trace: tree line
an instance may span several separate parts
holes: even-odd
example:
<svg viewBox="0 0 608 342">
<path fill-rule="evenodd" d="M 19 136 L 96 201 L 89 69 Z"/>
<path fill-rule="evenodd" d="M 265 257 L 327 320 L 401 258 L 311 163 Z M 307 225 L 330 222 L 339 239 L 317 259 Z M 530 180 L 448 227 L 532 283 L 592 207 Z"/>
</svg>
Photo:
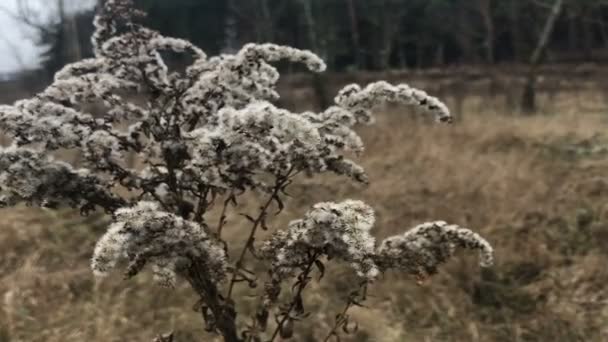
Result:
<svg viewBox="0 0 608 342">
<path fill-rule="evenodd" d="M 383 70 L 397 68 L 428 68 L 455 65 L 472 65 L 506 63 L 529 63 L 535 53 L 554 4 L 552 0 L 173 0 L 137 0 L 138 5 L 149 13 L 145 24 L 169 35 L 189 39 L 211 55 L 235 50 L 246 42 L 272 42 L 313 50 L 327 61 L 329 69 L 333 71 L 366 70 Z M 542 51 L 542 59 L 557 62 L 601 61 L 606 58 L 608 49 L 608 0 L 565 0 L 546 46 Z M 90 36 L 93 29 L 91 24 L 94 8 L 70 15 L 59 13 L 59 20 L 40 27 L 39 44 L 46 47 L 42 60 L 44 68 L 50 75 L 65 63 L 91 55 Z"/>
</svg>

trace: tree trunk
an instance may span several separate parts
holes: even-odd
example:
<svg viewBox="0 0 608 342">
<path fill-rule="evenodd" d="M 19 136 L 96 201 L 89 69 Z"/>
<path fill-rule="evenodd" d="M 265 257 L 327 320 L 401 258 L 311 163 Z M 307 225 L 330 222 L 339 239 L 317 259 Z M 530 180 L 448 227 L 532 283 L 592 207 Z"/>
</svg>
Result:
<svg viewBox="0 0 608 342">
<path fill-rule="evenodd" d="M 524 60 L 525 48 L 524 38 L 521 28 L 520 16 L 521 10 L 519 1 L 512 0 L 509 9 L 509 13 L 510 29 L 513 52 L 513 56 L 516 62 L 520 62 Z"/>
<path fill-rule="evenodd" d="M 57 0 L 57 6 L 58 12 L 57 14 L 59 18 L 61 34 L 59 38 L 64 40 L 65 44 L 61 53 L 62 55 L 62 62 L 66 64 L 70 62 L 71 56 L 71 50 L 70 45 L 71 47 L 70 34 L 69 36 L 70 30 L 70 26 L 68 22 L 65 7 L 65 0 Z"/>
<path fill-rule="evenodd" d="M 302 7 L 306 33 L 309 46 L 312 51 L 318 53 L 318 45 L 316 32 L 315 27 L 315 23 L 313 15 L 312 8 L 311 0 L 299 0 Z"/>
<path fill-rule="evenodd" d="M 580 35 L 579 34 L 577 25 L 579 24 L 577 20 L 578 16 L 574 10 L 570 10 L 568 13 L 568 46 L 569 52 L 574 53 L 578 52 L 579 43 L 578 45 Z"/>
<path fill-rule="evenodd" d="M 402 16 L 403 7 L 399 4 L 388 0 L 384 0 L 380 8 L 381 30 L 382 37 L 380 49 L 378 56 L 378 63 L 377 65 L 380 70 L 385 70 L 390 69 L 391 65 L 390 64 L 394 49 L 395 43 L 396 33 L 399 32 L 400 20 Z"/>
<path fill-rule="evenodd" d="M 393 27 L 394 25 L 390 22 L 392 21 L 385 16 L 385 20 L 383 20 L 382 46 L 379 52 L 378 68 L 381 70 L 386 70 L 390 68 L 390 59 L 392 54 L 393 48 Z"/>
<path fill-rule="evenodd" d="M 597 18 L 599 32 L 603 48 L 608 48 L 608 29 L 605 22 L 601 11 L 600 10 L 597 14 L 598 20 Z"/>
<path fill-rule="evenodd" d="M 399 68 L 403 70 L 407 69 L 408 68 L 408 64 L 407 55 L 409 52 L 403 43 L 400 43 L 399 46 L 398 54 L 399 58 Z"/>
<path fill-rule="evenodd" d="M 468 10 L 466 6 L 457 6 L 458 10 L 456 15 L 458 16 L 458 28 L 457 32 L 454 32 L 457 43 L 460 49 L 462 54 L 460 63 L 478 63 L 477 54 L 473 48 L 470 31 L 470 19 L 467 14 Z"/>
<path fill-rule="evenodd" d="M 483 45 L 484 47 L 486 63 L 493 64 L 495 59 L 494 54 L 494 36 L 495 34 L 494 23 L 492 15 L 492 5 L 491 0 L 478 0 L 478 9 L 480 14 L 482 18 L 483 24 L 485 31 L 485 36 Z"/>
<path fill-rule="evenodd" d="M 73 15 L 68 19 L 69 23 L 69 38 L 71 50 L 72 60 L 77 62 L 83 58 L 83 49 L 80 43 L 79 29 L 77 23 L 76 16 Z"/>
<path fill-rule="evenodd" d="M 553 5 L 545 23 L 544 27 L 538 42 L 529 62 L 529 70 L 522 98 L 522 110 L 527 113 L 532 113 L 536 111 L 536 93 L 537 73 L 537 69 L 541 61 L 541 58 L 548 44 L 551 35 L 554 29 L 555 23 L 561 12 L 563 4 L 563 0 L 556 0 Z"/>
<path fill-rule="evenodd" d="M 415 50 L 416 58 L 416 67 L 417 69 L 421 69 L 425 66 L 424 63 L 424 51 L 425 47 L 421 41 L 420 40 L 416 42 Z"/>
<path fill-rule="evenodd" d="M 268 0 L 260 0 L 260 8 L 262 16 L 263 22 L 262 27 L 263 35 L 263 39 L 267 42 L 274 42 L 275 40 L 273 20 L 271 12 L 269 7 Z"/>
<path fill-rule="evenodd" d="M 227 7 L 225 20 L 224 25 L 224 45 L 222 49 L 224 53 L 235 53 L 238 49 L 238 22 L 237 18 L 235 5 L 233 0 L 227 0 L 226 3 Z"/>
<path fill-rule="evenodd" d="M 302 6 L 308 41 L 311 50 L 318 53 L 318 44 L 311 2 L 313 0 L 299 0 Z M 327 95 L 325 77 L 317 73 L 313 73 L 313 86 L 319 107 L 326 108 L 330 101 Z"/>
<path fill-rule="evenodd" d="M 439 67 L 441 67 L 445 65 L 445 46 L 443 43 L 439 43 L 435 52 L 434 61 L 434 66 Z"/>
<path fill-rule="evenodd" d="M 357 70 L 364 69 L 364 58 L 360 43 L 360 35 L 359 31 L 358 18 L 355 4 L 354 0 L 346 0 L 348 8 L 351 30 L 351 37 L 353 49 L 353 53 L 355 60 L 355 65 Z"/>
<path fill-rule="evenodd" d="M 592 22 L 593 18 L 592 13 L 592 8 L 587 8 L 584 12 L 581 18 L 582 39 L 583 47 L 584 58 L 587 60 L 593 60 L 593 39 L 594 41 Z"/>
</svg>

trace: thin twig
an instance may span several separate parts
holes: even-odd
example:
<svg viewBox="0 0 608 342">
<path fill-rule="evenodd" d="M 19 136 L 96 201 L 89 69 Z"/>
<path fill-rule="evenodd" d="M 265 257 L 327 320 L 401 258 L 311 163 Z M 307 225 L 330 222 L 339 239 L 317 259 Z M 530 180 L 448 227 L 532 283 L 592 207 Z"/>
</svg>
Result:
<svg viewBox="0 0 608 342">
<path fill-rule="evenodd" d="M 227 208 L 230 203 L 230 202 L 234 200 L 234 192 L 235 191 L 231 190 L 228 196 L 225 201 L 224 201 L 222 210 L 220 214 L 220 218 L 217 226 L 217 230 L 216 230 L 218 238 L 222 239 L 221 238 L 223 228 L 226 222 L 226 216 Z"/>
<path fill-rule="evenodd" d="M 210 190 L 209 188 L 204 189 L 203 185 L 199 185 L 199 201 L 194 218 L 195 222 L 201 222 L 204 214 L 209 206 L 210 201 L 207 200 Z"/>
<path fill-rule="evenodd" d="M 336 316 L 335 323 L 334 325 L 324 340 L 324 342 L 329 342 L 331 338 L 338 335 L 338 331 L 342 326 L 346 330 L 349 328 L 344 326 L 348 325 L 349 317 L 347 314 L 348 310 L 354 306 L 361 306 L 361 304 L 355 299 L 360 296 L 363 296 L 363 300 L 365 299 L 366 285 L 365 283 L 355 292 L 351 293 L 341 313 Z M 363 294 L 360 294 L 362 290 Z"/>
<path fill-rule="evenodd" d="M 257 217 L 254 221 L 249 235 L 243 248 L 235 264 L 235 270 L 231 279 L 227 295 L 227 298 L 231 298 L 234 286 L 237 278 L 238 272 L 241 268 L 247 251 L 253 246 L 257 230 L 267 215 L 267 211 L 271 204 L 275 200 L 286 183 L 289 179 L 291 171 L 285 176 L 281 176 L 277 177 L 276 183 L 272 193 L 266 202 L 261 208 Z"/>
<path fill-rule="evenodd" d="M 296 293 L 293 297 L 292 301 L 287 311 L 283 313 L 283 316 L 272 335 L 272 336 L 269 342 L 273 342 L 280 332 L 284 325 L 290 317 L 291 312 L 294 310 L 303 291 L 308 284 L 308 282 L 311 278 L 309 276 L 313 266 L 319 255 L 316 251 L 311 257 L 310 261 L 302 273 L 298 277 L 299 282 L 297 288 Z"/>
</svg>

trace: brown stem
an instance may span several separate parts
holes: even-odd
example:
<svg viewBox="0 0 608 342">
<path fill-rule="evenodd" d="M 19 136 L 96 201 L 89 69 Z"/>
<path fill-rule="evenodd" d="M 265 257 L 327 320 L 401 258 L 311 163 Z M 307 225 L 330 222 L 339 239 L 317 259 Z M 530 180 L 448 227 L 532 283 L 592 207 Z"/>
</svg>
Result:
<svg viewBox="0 0 608 342">
<path fill-rule="evenodd" d="M 330 341 L 331 337 L 338 335 L 337 331 L 345 322 L 346 324 L 345 318 L 348 311 L 352 306 L 352 302 L 348 301 L 341 313 L 340 312 L 336 318 L 335 323 L 331 330 L 328 334 L 324 340 L 324 342 L 326 342 Z"/>
<path fill-rule="evenodd" d="M 291 312 L 294 310 L 301 295 L 306 286 L 307 286 L 310 279 L 309 275 L 312 270 L 313 266 L 319 255 L 320 254 L 315 252 L 311 257 L 309 262 L 306 267 L 298 277 L 299 281 L 296 292 L 290 305 L 287 311 L 283 313 L 283 316 L 272 335 L 272 336 L 269 342 L 273 342 L 276 338 L 286 322 L 290 317 Z"/>
<path fill-rule="evenodd" d="M 187 278 L 191 285 L 199 295 L 202 301 L 209 309 L 213 315 L 213 323 L 212 327 L 220 332 L 226 342 L 243 342 L 238 336 L 236 324 L 236 312 L 234 306 L 231 301 L 223 300 L 219 290 L 213 282 L 205 276 L 206 272 L 205 268 L 196 262 L 188 269 Z"/>
<path fill-rule="evenodd" d="M 201 222 L 204 214 L 209 206 L 210 201 L 207 200 L 210 190 L 209 188 L 205 189 L 202 185 L 199 185 L 199 191 L 200 193 L 199 200 L 194 218 L 195 223 L 196 222 Z"/>
<path fill-rule="evenodd" d="M 267 215 L 267 210 L 283 188 L 289 179 L 291 174 L 291 169 L 286 176 L 278 176 L 272 194 L 261 208 L 258 216 L 254 219 L 250 233 L 242 250 L 235 264 L 235 268 L 230 283 L 226 298 L 231 298 L 235 283 L 237 282 L 237 277 L 242 266 L 246 253 L 253 245 L 257 230 Z"/>
<path fill-rule="evenodd" d="M 281 189 L 284 183 L 277 180 L 277 182 L 272 193 L 272 194 L 264 204 L 260 210 L 260 212 L 253 222 L 249 236 L 235 264 L 234 272 L 230 281 L 230 285 L 228 288 L 228 294 L 226 295 L 227 299 L 232 297 L 232 292 L 236 283 L 239 271 L 243 265 L 243 261 L 247 252 L 252 245 L 255 239 L 255 234 L 257 231 L 260 224 L 266 215 L 268 209 Z"/>
<path fill-rule="evenodd" d="M 336 317 L 335 323 L 331 330 L 328 334 L 324 340 L 324 342 L 328 342 L 334 336 L 338 336 L 338 329 L 348 324 L 348 317 L 347 313 L 350 308 L 357 305 L 362 306 L 357 302 L 357 297 L 362 296 L 365 300 L 366 284 L 362 284 L 360 288 L 356 291 L 350 294 L 345 306 L 341 313 L 339 313 Z M 360 293 L 363 292 L 363 294 Z"/>
<path fill-rule="evenodd" d="M 226 214 L 229 203 L 234 200 L 234 192 L 232 189 L 224 202 L 217 228 L 217 235 L 221 240 L 221 236 L 223 228 L 226 222 Z"/>
</svg>

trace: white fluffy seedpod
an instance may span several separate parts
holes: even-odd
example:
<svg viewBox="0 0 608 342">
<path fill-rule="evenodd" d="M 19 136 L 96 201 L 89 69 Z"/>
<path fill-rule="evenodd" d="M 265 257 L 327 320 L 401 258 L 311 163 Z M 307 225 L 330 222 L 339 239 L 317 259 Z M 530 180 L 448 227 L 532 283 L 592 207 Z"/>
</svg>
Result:
<svg viewBox="0 0 608 342">
<path fill-rule="evenodd" d="M 203 226 L 163 211 L 157 203 L 151 202 L 139 202 L 135 207 L 119 209 L 116 213 L 116 221 L 99 241 L 96 246 L 92 260 L 92 267 L 97 275 L 105 275 L 122 259 L 128 260 L 129 264 L 126 275 L 130 277 L 138 273 L 145 264 L 151 264 L 155 275 L 161 284 L 168 285 L 174 284 L 176 272 L 180 271 L 180 267 L 188 267 L 191 262 L 205 265 L 208 277 L 217 282 L 222 280 L 226 274 L 227 263 L 225 251 L 220 243 L 208 234 Z"/>
<path fill-rule="evenodd" d="M 349 263 L 358 275 L 366 279 L 373 280 L 379 272 L 372 259 L 375 246 L 375 239 L 370 233 L 375 221 L 373 209 L 361 201 L 348 200 L 340 203 L 326 202 L 316 204 L 302 219 L 291 222 L 287 230 L 280 231 L 264 243 L 261 249 L 262 254 L 273 261 L 273 271 L 283 276 L 291 274 L 300 267 L 311 251 L 321 252 L 329 257 L 336 258 Z"/>
<path fill-rule="evenodd" d="M 65 204 L 75 207 L 80 207 L 84 211 L 92 210 L 86 203 L 94 202 L 109 212 L 118 208 L 124 202 L 110 192 L 111 184 L 92 174 L 86 169 L 75 170 L 67 163 L 56 161 L 40 152 L 30 149 L 12 146 L 7 148 L 0 147 L 0 207 L 11 206 L 21 202 L 49 207 Z"/>
<path fill-rule="evenodd" d="M 376 252 L 376 261 L 385 270 L 394 268 L 405 270 L 413 274 L 426 275 L 435 273 L 438 266 L 447 261 L 458 248 L 466 249 L 479 250 L 481 266 L 486 267 L 493 265 L 493 249 L 489 243 L 479 235 L 471 230 L 454 225 L 450 225 L 442 221 L 421 224 L 402 234 L 390 237 L 382 241 Z"/>
<path fill-rule="evenodd" d="M 279 231 L 264 243 L 261 249 L 264 256 L 272 260 L 273 264 L 272 273 L 275 280 L 291 275 L 302 265 L 312 253 L 322 251 L 322 254 L 349 262 L 359 276 L 369 281 L 374 280 L 380 271 L 385 272 L 392 269 L 402 270 L 418 276 L 426 276 L 434 274 L 439 266 L 447 261 L 458 248 L 479 250 L 481 259 L 480 263 L 484 268 L 493 264 L 493 250 L 490 244 L 478 234 L 468 229 L 440 221 L 422 224 L 402 234 L 387 238 L 376 247 L 374 238 L 369 233 L 375 222 L 373 210 L 361 201 L 349 200 L 341 203 L 324 202 L 316 204 L 302 219 L 291 222 L 287 230 Z"/>
<path fill-rule="evenodd" d="M 452 122 L 452 117 L 446 105 L 438 99 L 429 95 L 424 91 L 416 89 L 404 84 L 394 86 L 384 81 L 380 81 L 368 85 L 362 89 L 359 85 L 353 84 L 342 89 L 335 100 L 337 104 L 344 108 L 354 111 L 359 112 L 360 120 L 364 122 L 370 121 L 369 112 L 377 103 L 392 102 L 415 106 L 429 113 L 434 115 L 438 122 Z"/>
</svg>

